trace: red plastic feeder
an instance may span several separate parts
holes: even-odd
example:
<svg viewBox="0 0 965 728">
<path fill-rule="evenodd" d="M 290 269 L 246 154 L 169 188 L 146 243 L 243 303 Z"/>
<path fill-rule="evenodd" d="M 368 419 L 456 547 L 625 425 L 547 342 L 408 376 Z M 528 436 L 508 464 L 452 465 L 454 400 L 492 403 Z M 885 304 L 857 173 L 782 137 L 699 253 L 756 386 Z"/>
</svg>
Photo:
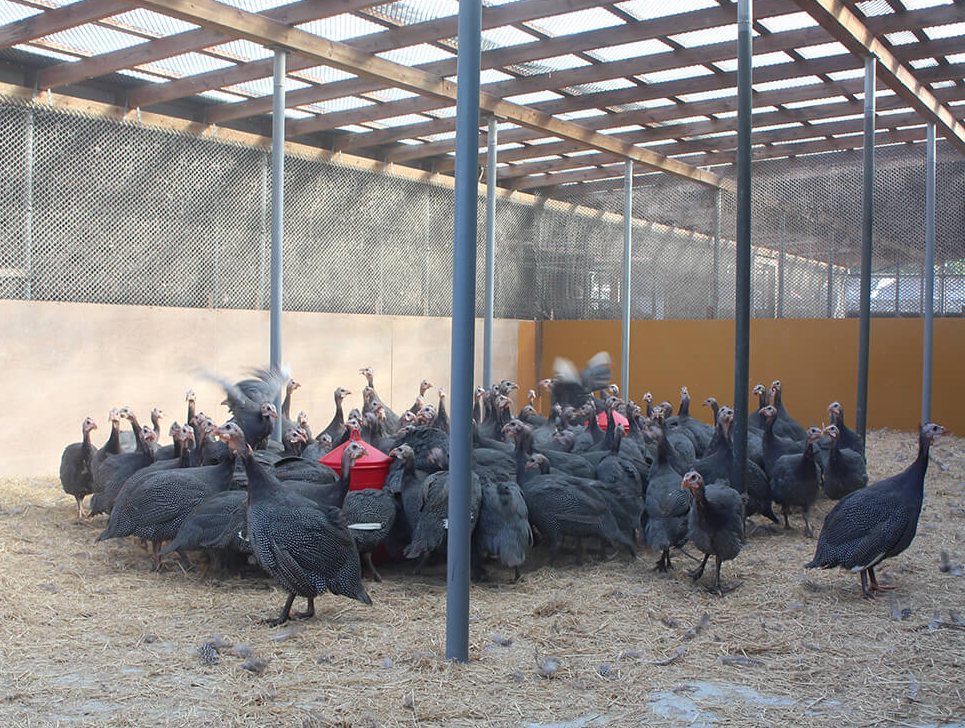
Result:
<svg viewBox="0 0 965 728">
<path fill-rule="evenodd" d="M 355 460 L 351 470 L 349 491 L 369 488 L 382 489 L 387 477 L 393 459 L 370 444 L 362 441 L 358 431 L 353 431 L 350 439 L 361 443 L 368 453 Z M 319 459 L 319 462 L 333 469 L 341 477 L 341 466 L 343 450 L 349 445 L 348 440 Z"/>
<path fill-rule="evenodd" d="M 615 424 L 622 424 L 624 427 L 624 437 L 628 433 L 629 427 L 629 421 L 625 416 L 618 412 L 614 411 L 613 413 L 613 417 Z M 597 420 L 601 429 L 606 430 L 607 428 L 607 417 L 605 411 L 597 414 Z"/>
</svg>

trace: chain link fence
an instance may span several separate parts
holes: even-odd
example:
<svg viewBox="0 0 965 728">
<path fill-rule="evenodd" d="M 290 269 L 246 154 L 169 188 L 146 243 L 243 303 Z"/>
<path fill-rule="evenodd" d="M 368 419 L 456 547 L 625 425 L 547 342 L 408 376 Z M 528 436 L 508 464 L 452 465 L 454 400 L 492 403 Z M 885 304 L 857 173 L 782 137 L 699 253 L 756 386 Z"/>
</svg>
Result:
<svg viewBox="0 0 965 728">
<path fill-rule="evenodd" d="M 0 101 L 0 297 L 10 299 L 263 310 L 269 303 L 271 161 L 266 150 L 142 125 L 62 112 L 40 105 Z M 453 190 L 442 186 L 293 155 L 286 158 L 284 304 L 285 310 L 388 315 L 447 316 L 451 313 Z M 859 152 L 756 163 L 753 197 L 752 315 L 756 317 L 839 317 L 856 315 L 860 250 L 861 169 Z M 555 188 L 538 197 L 497 197 L 495 316 L 524 319 L 619 319 L 623 301 L 623 177 L 610 182 Z M 734 315 L 735 196 L 660 175 L 642 175 L 634 183 L 630 305 L 633 318 L 728 318 Z M 907 145 L 878 150 L 872 304 L 875 315 L 921 315 L 923 248 L 924 147 Z M 935 313 L 961 316 L 965 304 L 965 165 L 955 150 L 939 147 Z M 480 197 L 477 266 L 477 314 L 483 315 L 485 206 Z"/>
</svg>

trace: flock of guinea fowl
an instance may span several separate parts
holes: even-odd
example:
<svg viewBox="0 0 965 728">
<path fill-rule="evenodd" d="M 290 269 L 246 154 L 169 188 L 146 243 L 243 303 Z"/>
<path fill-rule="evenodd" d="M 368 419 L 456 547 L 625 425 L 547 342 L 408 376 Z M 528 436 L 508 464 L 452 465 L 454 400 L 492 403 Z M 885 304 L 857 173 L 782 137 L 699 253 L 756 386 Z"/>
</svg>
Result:
<svg viewBox="0 0 965 728">
<path fill-rule="evenodd" d="M 600 353 L 580 372 L 567 360 L 557 359 L 555 376 L 528 393 L 528 403 L 513 414 L 514 383 L 506 380 L 475 392 L 470 493 L 473 578 L 482 578 L 487 563 L 497 562 L 518 572 L 535 544 L 547 543 L 552 563 L 569 542 L 581 563 L 587 540 L 605 556 L 612 548 L 625 548 L 633 558 L 641 544 L 659 554 L 657 570 L 672 569 L 671 553 L 689 542 L 705 556 L 689 576 L 700 579 L 711 556 L 716 561 L 711 591 L 721 595 L 735 587 L 721 584 L 721 564 L 739 556 L 752 515 L 780 522 L 773 508 L 778 505 L 787 529 L 789 515 L 800 511 L 807 536 L 812 535 L 808 512 L 821 493 L 838 501 L 825 519 L 810 568 L 843 568 L 860 575 L 863 594 L 870 598 L 887 587 L 877 582 L 874 567 L 909 547 L 918 526 L 930 445 L 947 430 L 931 422 L 920 426 L 918 458 L 902 472 L 868 486 L 863 440 L 846 426 L 839 403 L 829 405 L 829 427 L 803 429 L 782 406 L 780 381 L 755 387 L 744 467 L 736 460 L 733 442 L 734 409 L 707 398 L 713 425 L 691 417 L 689 392 L 683 387 L 678 408 L 644 394 L 642 407 L 620 397 L 605 353 Z M 413 406 L 395 414 L 378 396 L 369 367 L 359 371 L 367 379 L 362 406 L 344 415 L 341 402 L 352 392 L 335 389 L 335 414 L 325 430 L 313 434 L 305 412 L 290 417 L 292 393 L 299 386 L 284 369 L 254 369 L 250 378 L 234 382 L 206 373 L 224 388 L 231 419 L 220 425 L 196 408 L 194 392 L 188 392 L 186 424 L 170 426 L 171 445 L 159 446 L 161 412 L 152 411 L 152 427 L 141 425 L 129 407 L 110 411 L 111 435 L 99 449 L 90 442 L 96 423 L 89 417 L 82 424 L 83 440 L 64 449 L 60 472 L 63 489 L 77 499 L 77 520 L 109 515 L 98 540 L 134 536 L 151 545 L 154 569 L 172 552 L 189 568 L 188 552 L 202 549 L 228 569 L 255 563 L 279 581 L 289 596 L 279 617 L 264 621 L 273 625 L 314 614 L 314 599 L 326 591 L 372 604 L 362 582 L 363 566 L 381 581 L 372 558 L 417 560 L 417 567 L 445 555 L 449 485 L 449 421 L 442 388 L 436 406 L 425 401 L 431 383 L 423 381 Z M 374 448 L 393 458 L 384 487 L 350 490 L 352 466 Z M 318 461 L 332 449 L 340 449 L 340 472 Z M 537 413 L 539 396 L 551 398 L 548 418 Z M 295 597 L 307 598 L 308 610 L 292 614 Z M 282 443 L 270 438 L 281 417 Z M 91 493 L 90 514 L 84 514 L 82 500 Z M 123 418 L 130 422 L 133 437 L 120 429 Z M 273 403 L 285 394 L 280 415 Z"/>
</svg>

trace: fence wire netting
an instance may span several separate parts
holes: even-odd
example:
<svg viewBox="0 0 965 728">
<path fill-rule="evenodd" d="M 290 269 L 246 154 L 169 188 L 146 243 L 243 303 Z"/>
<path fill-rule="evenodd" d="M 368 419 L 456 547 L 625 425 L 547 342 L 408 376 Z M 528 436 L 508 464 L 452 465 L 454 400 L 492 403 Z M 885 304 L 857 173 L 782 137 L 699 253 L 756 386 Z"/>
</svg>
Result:
<svg viewBox="0 0 965 728">
<path fill-rule="evenodd" d="M 0 103 L 0 298 L 7 299 L 262 310 L 269 306 L 271 165 L 268 150 L 163 129 L 10 101 Z M 447 317 L 451 312 L 453 189 L 448 186 L 290 154 L 285 169 L 284 309 L 294 311 Z M 756 162 L 753 193 L 752 315 L 756 317 L 840 317 L 857 315 L 861 230 L 861 153 Z M 547 189 L 544 194 L 496 197 L 495 316 L 522 319 L 619 319 L 623 305 L 624 197 L 622 177 L 611 181 Z M 632 318 L 728 318 L 734 316 L 736 196 L 661 175 L 641 175 L 634 180 L 630 301 Z M 925 157 L 921 144 L 877 150 L 872 308 L 876 315 L 921 315 L 923 295 Z M 960 316 L 965 308 L 965 167 L 957 151 L 939 144 L 935 311 Z M 483 313 L 485 204 L 480 196 L 477 256 L 477 315 Z"/>
</svg>

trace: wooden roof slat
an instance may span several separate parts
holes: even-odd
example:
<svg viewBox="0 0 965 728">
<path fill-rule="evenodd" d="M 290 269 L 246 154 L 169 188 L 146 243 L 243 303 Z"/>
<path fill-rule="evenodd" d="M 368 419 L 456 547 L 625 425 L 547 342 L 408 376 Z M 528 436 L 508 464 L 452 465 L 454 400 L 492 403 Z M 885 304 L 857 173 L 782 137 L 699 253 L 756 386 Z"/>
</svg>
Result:
<svg viewBox="0 0 965 728">
<path fill-rule="evenodd" d="M 663 35 L 707 28 L 735 21 L 736 9 L 720 7 L 709 10 L 699 10 L 658 19 L 535 41 L 530 43 L 489 50 L 481 54 L 481 69 L 500 68 L 557 56 L 585 51 L 605 46 L 656 38 Z M 286 95 L 286 107 L 305 105 L 384 89 L 385 85 L 365 79 L 350 79 L 317 87 L 297 90 Z M 409 26 L 347 42 L 360 50 L 375 53 L 404 45 L 449 37 L 455 34 L 455 27 L 449 28 L 449 35 L 423 32 L 420 26 Z M 483 10 L 483 28 L 507 24 L 499 20 L 521 21 L 546 16 L 532 14 L 547 10 L 542 0 L 525 1 Z M 271 96 L 266 96 L 252 101 L 221 105 L 208 112 L 211 123 L 221 123 L 271 111 Z M 456 74 L 456 59 L 452 58 L 419 65 L 426 72 L 445 77 Z M 761 14 L 772 15 L 788 12 L 788 0 L 763 0 L 756 9 Z M 514 8 L 512 19 L 492 12 Z M 404 112 L 389 111 L 386 116 L 394 116 Z M 593 0 L 592 6 L 598 5 L 600 0 Z"/>
<path fill-rule="evenodd" d="M 131 106 L 145 106 L 231 85 L 249 82 L 272 74 L 272 60 L 268 59 L 239 65 L 230 76 L 231 84 L 220 84 L 217 73 L 198 74 L 165 84 L 149 84 L 131 93 Z M 371 53 L 445 37 L 455 34 L 455 25 L 450 29 L 445 22 L 456 22 L 452 17 L 404 26 L 345 41 L 346 44 Z M 561 3 L 550 0 L 520 0 L 519 2 L 483 10 L 483 27 L 496 27 L 518 20 L 564 13 L 595 5 L 598 0 L 567 0 Z M 321 96 L 317 98 L 307 94 L 311 89 L 303 89 L 287 94 L 287 99 L 293 99 L 289 106 L 314 102 L 384 88 L 385 84 L 369 79 L 352 79 L 312 88 Z M 271 111 L 271 97 L 267 96 L 267 109 L 263 108 L 264 99 L 252 100 L 263 102 L 250 113 L 244 111 L 246 102 L 225 105 L 231 107 L 240 106 L 237 117 L 213 109 L 215 116 L 211 123 L 220 123 L 230 119 Z M 320 64 L 293 57 L 288 64 L 288 73 Z M 329 87 L 336 87 L 335 95 L 327 95 Z M 217 118 L 219 113 L 227 114 L 222 119 Z M 348 11 L 349 7 L 343 7 L 339 12 Z"/>
<path fill-rule="evenodd" d="M 957 120 L 950 110 L 938 101 L 928 88 L 924 86 L 874 34 L 866 25 L 839 0 L 795 0 L 799 7 L 808 13 L 836 39 L 844 45 L 854 54 L 860 57 L 870 54 L 876 57 L 882 80 L 928 120 L 936 123 L 939 132 L 948 138 L 961 152 L 965 153 L 965 126 Z"/>
<path fill-rule="evenodd" d="M 362 52 L 345 44 L 325 40 L 301 30 L 278 23 L 266 17 L 236 9 L 211 0 L 130 0 L 134 4 L 210 28 L 232 33 L 249 40 L 287 49 L 305 58 L 367 77 L 377 78 L 394 86 L 451 103 L 456 99 L 456 85 L 412 67 L 406 67 Z M 683 163 L 668 160 L 648 150 L 638 148 L 529 108 L 507 102 L 488 93 L 480 93 L 480 107 L 521 125 L 543 130 L 552 135 L 584 142 L 589 147 L 612 152 L 645 165 L 705 185 L 734 188 L 733 182 Z"/>
<path fill-rule="evenodd" d="M 197 28 L 176 34 L 162 37 L 137 45 L 67 63 L 58 64 L 41 70 L 37 75 L 37 86 L 42 89 L 55 88 L 190 52 L 196 51 L 231 41 L 234 37 L 224 33 L 203 28 Z M 264 15 L 282 23 L 292 25 L 348 11 L 360 9 L 374 4 L 379 0 L 342 0 L 337 3 L 320 3 L 315 0 L 300 0 L 293 3 L 265 11 Z"/>
<path fill-rule="evenodd" d="M 47 9 L 43 12 L 0 26 L 0 49 L 7 48 L 34 40 L 80 25 L 125 12 L 129 9 L 126 3 L 115 0 L 80 0 L 73 3 L 59 7 Z"/>
</svg>

